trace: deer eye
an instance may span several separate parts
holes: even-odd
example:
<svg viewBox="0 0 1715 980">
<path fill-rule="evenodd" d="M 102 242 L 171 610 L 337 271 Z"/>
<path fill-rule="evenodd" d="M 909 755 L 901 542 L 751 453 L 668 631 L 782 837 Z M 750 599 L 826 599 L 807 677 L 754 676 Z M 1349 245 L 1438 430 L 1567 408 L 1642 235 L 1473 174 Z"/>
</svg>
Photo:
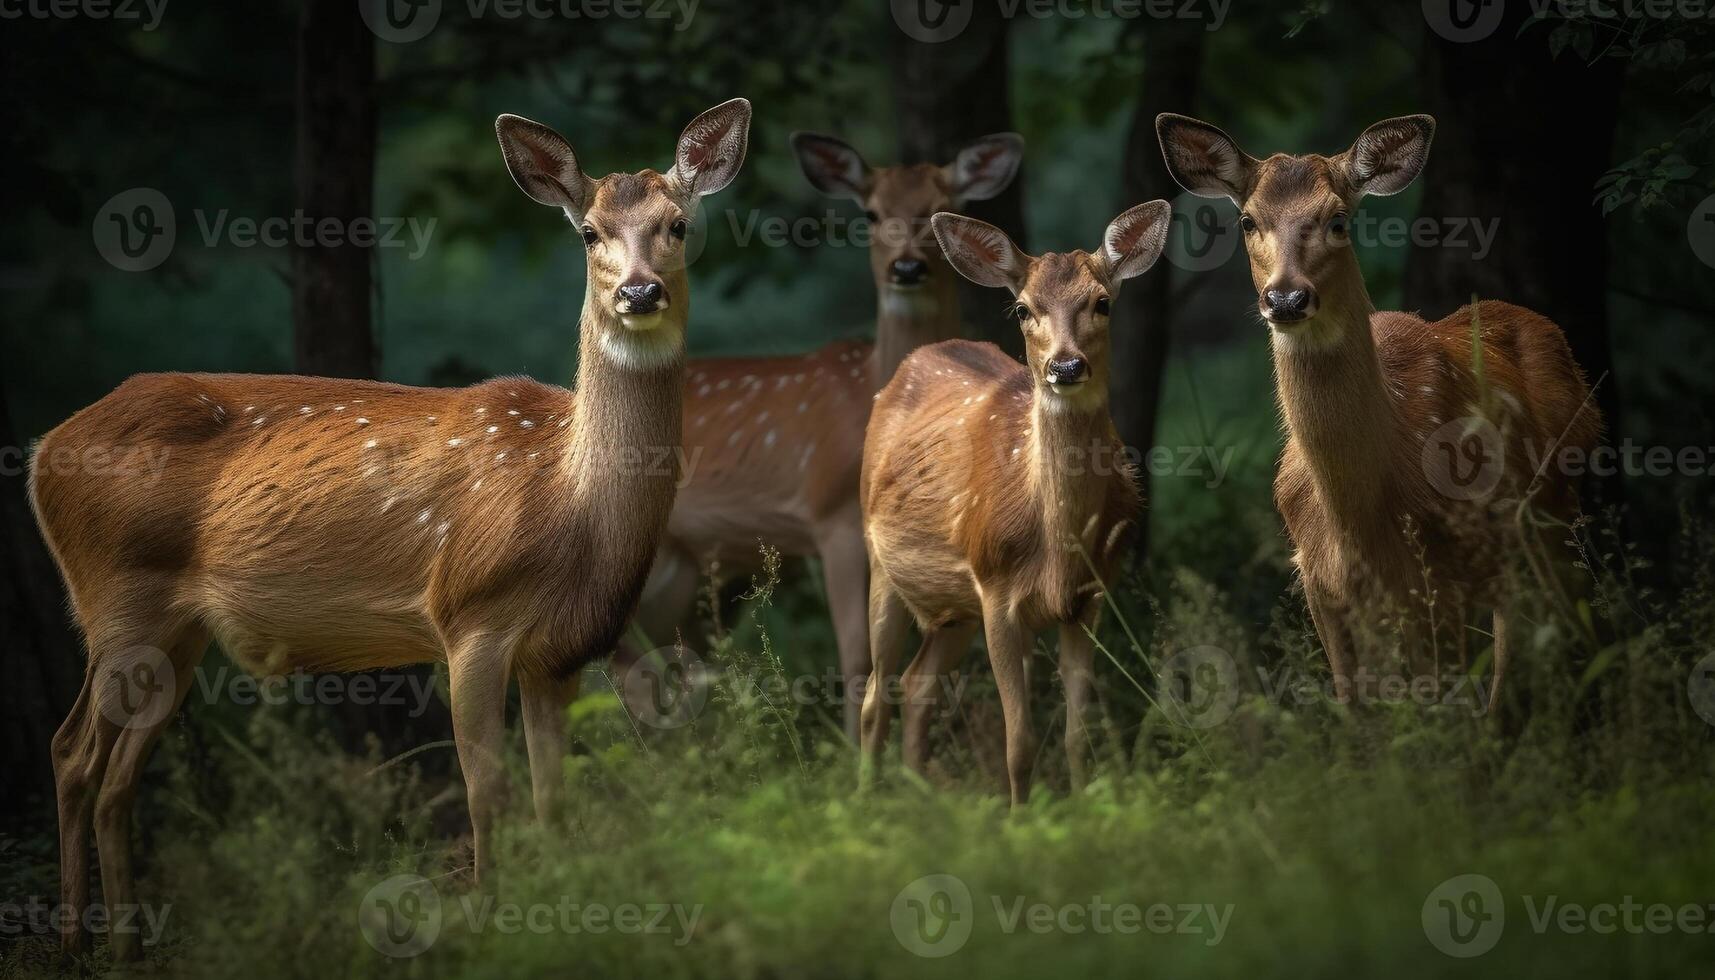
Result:
<svg viewBox="0 0 1715 980">
<path fill-rule="evenodd" d="M 581 230 L 581 235 L 586 248 L 592 248 L 599 243 L 599 236 L 592 226 L 586 225 Z"/>
<path fill-rule="evenodd" d="M 1027 322 L 1033 318 L 1033 314 L 1029 307 L 1022 304 L 1015 304 L 1012 310 L 1012 315 L 1018 322 L 1023 323 Z"/>
<path fill-rule="evenodd" d="M 873 224 L 874 223 L 879 223 L 881 219 L 877 212 L 872 209 L 866 209 L 865 214 L 866 219 Z"/>
<path fill-rule="evenodd" d="M 1348 233 L 1349 227 L 1349 217 L 1343 212 L 1335 214 L 1329 223 L 1329 230 L 1332 235 L 1342 237 Z"/>
<path fill-rule="evenodd" d="M 688 233 L 688 223 L 683 217 L 673 222 L 670 228 L 670 232 L 674 238 L 683 241 Z"/>
<path fill-rule="evenodd" d="M 1247 213 L 1241 213 L 1239 221 L 1241 229 L 1246 233 L 1252 233 L 1256 231 L 1257 226 L 1253 217 Z"/>
<path fill-rule="evenodd" d="M 1096 314 L 1102 316 L 1109 316 L 1111 312 L 1111 302 L 1109 297 L 1105 296 L 1101 296 L 1096 300 L 1095 307 Z"/>
</svg>

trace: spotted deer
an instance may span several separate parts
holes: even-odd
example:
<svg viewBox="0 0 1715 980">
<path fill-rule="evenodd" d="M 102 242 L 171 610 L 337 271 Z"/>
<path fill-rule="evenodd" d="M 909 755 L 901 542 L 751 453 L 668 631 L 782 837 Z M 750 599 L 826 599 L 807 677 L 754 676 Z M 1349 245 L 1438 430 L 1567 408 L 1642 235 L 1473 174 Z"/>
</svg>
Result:
<svg viewBox="0 0 1715 980">
<path fill-rule="evenodd" d="M 466 781 L 479 882 L 492 872 L 491 832 L 502 804 L 501 752 L 508 677 L 518 676 L 536 813 L 547 818 L 560 797 L 566 704 L 576 695 L 580 667 L 612 648 L 639 595 L 673 501 L 676 475 L 638 462 L 679 442 L 689 295 L 682 240 L 700 199 L 727 186 L 745 160 L 751 111 L 742 98 L 704 112 L 683 132 L 671 169 L 587 178 L 568 143 L 548 127 L 506 114 L 495 125 L 506 166 L 525 195 L 564 212 L 580 230 L 587 255 L 588 285 L 579 328 L 580 363 L 574 392 L 513 376 L 462 389 L 428 389 L 368 381 L 276 376 L 161 374 L 135 376 L 46 435 L 34 458 L 83 458 L 103 447 L 145 447 L 171 460 L 155 481 L 32 465 L 30 492 L 38 522 L 62 572 L 89 652 L 85 679 L 75 705 L 54 739 L 63 901 L 77 910 L 88 904 L 88 839 L 93 822 L 106 906 L 135 903 L 128 836 L 132 805 L 148 749 L 183 701 L 210 638 L 257 673 L 364 670 L 430 661 L 447 663 L 458 758 Z M 140 955 L 135 936 L 115 933 L 112 954 L 121 961 Z M 61 938 L 70 954 L 87 941 L 75 915 Z"/>
<path fill-rule="evenodd" d="M 1171 211 L 1165 201 L 1134 206 L 1112 222 L 1096 250 L 1027 257 L 999 228 L 945 212 L 932 219 L 936 236 L 953 268 L 980 285 L 1010 289 L 1026 347 L 1023 365 L 990 344 L 952 340 L 911 353 L 878 397 L 864 444 L 862 501 L 870 565 L 869 615 L 873 670 L 862 707 L 863 780 L 871 780 L 890 725 L 883 684 L 897 666 L 907 628 L 914 619 L 925 640 L 901 679 L 904 762 L 921 773 L 926 763 L 926 739 L 937 686 L 957 666 L 979 624 L 983 627 L 1004 716 L 1007 768 L 1013 804 L 1026 800 L 1036 750 L 1023 666 L 1036 632 L 1058 625 L 1061 675 L 1067 698 L 1066 751 L 1075 788 L 1085 784 L 1088 740 L 1084 719 L 1091 695 L 1093 639 L 1104 586 L 1115 566 L 1120 543 L 1141 509 L 1139 489 L 1108 411 L 1110 309 L 1123 281 L 1147 272 L 1162 252 Z"/>
<path fill-rule="evenodd" d="M 1420 676 L 1441 667 L 1435 660 L 1444 647 L 1464 656 L 1467 613 L 1493 608 L 1492 705 L 1507 667 L 1506 575 L 1509 557 L 1545 555 L 1565 533 L 1521 533 L 1521 501 L 1564 522 L 1579 506 L 1577 486 L 1554 461 L 1559 452 L 1588 452 L 1600 437 L 1601 419 L 1560 328 L 1537 313 L 1501 302 L 1483 301 L 1431 323 L 1411 314 L 1374 309 L 1352 244 L 1351 221 L 1364 197 L 1402 192 L 1425 166 L 1436 123 L 1424 114 L 1385 120 L 1364 131 L 1350 148 L 1335 156 L 1277 154 L 1262 161 L 1248 156 L 1220 129 L 1180 115 L 1162 114 L 1156 124 L 1168 170 L 1193 195 L 1228 198 L 1238 205 L 1261 320 L 1268 330 L 1286 439 L 1275 483 L 1275 498 L 1294 548 L 1293 560 L 1342 699 L 1356 693 L 1354 675 L 1384 670 L 1395 655 Z"/>
<path fill-rule="evenodd" d="M 706 359 L 691 362 L 685 411 L 685 458 L 691 461 L 639 617 L 646 633 L 659 640 L 696 635 L 692 614 L 703 568 L 716 560 L 728 569 L 756 561 L 759 539 L 786 555 L 819 557 L 846 690 L 844 720 L 849 733 L 856 736 L 857 692 L 869 672 L 865 614 L 867 568 L 857 490 L 864 429 L 875 394 L 911 349 L 959 335 L 960 319 L 957 284 L 933 240 L 927 222 L 936 211 L 996 196 L 1012 181 L 1022 159 L 1023 140 L 1009 132 L 979 138 L 944 166 L 926 164 L 873 168 L 850 145 L 831 137 L 800 132 L 792 140 L 802 171 L 816 188 L 835 197 L 849 198 L 865 209 L 872 235 L 868 254 L 878 301 L 875 341 L 839 341 L 802 356 Z"/>
</svg>

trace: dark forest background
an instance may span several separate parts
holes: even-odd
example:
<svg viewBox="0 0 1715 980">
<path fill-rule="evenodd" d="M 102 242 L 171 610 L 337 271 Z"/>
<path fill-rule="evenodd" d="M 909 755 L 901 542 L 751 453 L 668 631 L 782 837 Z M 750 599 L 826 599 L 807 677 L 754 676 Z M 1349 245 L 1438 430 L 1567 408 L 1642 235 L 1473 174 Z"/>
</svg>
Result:
<svg viewBox="0 0 1715 980">
<path fill-rule="evenodd" d="M 1279 541 L 1266 485 L 1277 445 L 1268 359 L 1241 250 L 1206 271 L 1183 256 L 1233 232 L 1231 208 L 1181 197 L 1162 169 L 1152 119 L 1167 109 L 1215 121 L 1253 153 L 1342 150 L 1364 126 L 1385 116 L 1428 111 L 1440 121 L 1428 172 L 1405 196 L 1371 203 L 1378 216 L 1499 221 L 1487 255 L 1448 244 L 1364 243 L 1361 258 L 1377 305 L 1442 316 L 1477 295 L 1528 304 L 1560 322 L 1600 395 L 1613 443 L 1708 447 L 1715 396 L 1715 237 L 1697 239 L 1715 183 L 1709 148 L 1715 120 L 1715 21 L 1504 4 L 1500 23 L 1478 41 L 1451 40 L 1418 2 L 1234 2 L 1221 18 L 1194 2 L 1189 17 L 1112 17 L 1076 0 L 1050 18 L 973 0 L 971 26 L 946 43 L 922 43 L 898 28 L 887 0 L 702 0 L 691 20 L 519 17 L 448 1 L 428 36 L 404 44 L 376 37 L 352 0 L 172 1 L 152 28 L 116 18 L 19 17 L 0 22 L 6 180 L 0 183 L 0 447 L 0 626 L 8 680 L 0 686 L 0 761 L 9 809 L 49 787 L 47 740 L 75 693 L 83 659 L 25 500 L 20 448 L 136 371 L 302 372 L 448 385 L 513 371 L 564 383 L 573 375 L 583 264 L 569 227 L 522 197 L 505 173 L 491 127 L 499 112 L 526 114 L 566 133 L 590 173 L 666 166 L 672 138 L 697 111 L 738 94 L 755 103 L 751 163 L 708 213 L 690 339 L 694 354 L 797 351 L 868 331 L 875 303 L 861 248 L 743 244 L 738 233 L 755 215 L 790 219 L 856 210 L 820 196 L 801 178 L 786 139 L 799 128 L 839 134 L 876 162 L 944 160 L 968 137 L 1009 129 L 1027 136 L 1027 165 L 1011 191 L 971 212 L 1006 226 L 1030 252 L 1088 246 L 1121 208 L 1159 196 L 1183 206 L 1181 259 L 1122 295 L 1115 328 L 1115 420 L 1133 445 L 1238 445 L 1240 468 L 1223 488 L 1158 478 L 1145 564 L 1186 565 L 1226 587 L 1256 568 L 1256 542 Z M 203 240 L 203 223 L 298 213 L 434 221 L 426 248 L 273 248 Z M 1605 480 L 1600 505 L 1617 507 L 1641 553 L 1667 558 L 1686 509 L 1709 506 L 1708 475 Z M 103 258 L 108 202 L 137 187 L 158 190 L 174 209 L 178 239 L 164 263 L 132 273 Z M 352 746 L 373 729 L 390 745 L 416 744 L 446 722 L 357 708 L 328 722 Z M 996 296 L 965 303 L 970 336 L 1019 346 Z M 1257 533 L 1237 541 L 1213 534 L 1236 514 Z M 1277 572 L 1255 591 L 1278 595 L 1287 583 Z"/>
</svg>

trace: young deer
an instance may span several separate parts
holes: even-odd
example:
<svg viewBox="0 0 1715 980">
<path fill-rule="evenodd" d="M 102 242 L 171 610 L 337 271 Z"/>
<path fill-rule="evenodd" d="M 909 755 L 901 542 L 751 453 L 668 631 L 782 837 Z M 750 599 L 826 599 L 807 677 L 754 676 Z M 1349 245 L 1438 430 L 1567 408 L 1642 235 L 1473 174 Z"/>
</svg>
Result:
<svg viewBox="0 0 1715 980">
<path fill-rule="evenodd" d="M 501 752 L 508 676 L 518 675 L 537 814 L 548 817 L 560 792 L 566 704 L 576 695 L 579 668 L 612 647 L 638 597 L 673 500 L 675 477 L 638 462 L 679 442 L 689 293 L 681 239 L 700 198 L 728 185 L 744 161 L 751 112 L 748 102 L 736 99 L 700 115 L 683 133 L 672 169 L 589 179 L 566 141 L 544 125 L 506 114 L 495 126 L 507 168 L 528 197 L 564 211 L 581 229 L 589 260 L 576 391 L 511 377 L 452 391 L 373 382 L 274 376 L 165 374 L 137 375 L 45 436 L 34 458 L 80 458 L 102 447 L 147 447 L 174 459 L 157 482 L 32 466 L 31 493 L 37 519 L 63 574 L 90 653 L 82 692 L 54 741 L 64 902 L 79 910 L 88 903 L 88 838 L 93 820 L 108 908 L 134 903 L 128 835 L 131 809 L 147 750 L 185 697 L 209 639 L 258 673 L 362 670 L 435 660 L 447 662 L 457 750 L 467 787 L 479 880 L 492 870 L 490 835 L 504 791 Z M 113 935 L 115 959 L 137 957 L 136 936 Z M 61 939 L 74 954 L 86 939 L 75 917 Z"/>
<path fill-rule="evenodd" d="M 695 461 L 672 511 L 667 544 L 657 561 L 641 611 L 645 632 L 659 640 L 671 638 L 675 626 L 692 636 L 695 599 L 703 564 L 713 559 L 742 568 L 755 561 L 759 539 L 792 556 L 820 557 L 846 691 L 845 724 L 855 737 L 858 707 L 854 695 L 869 673 L 866 616 L 866 564 L 857 489 L 864 429 L 875 394 L 910 350 L 959 335 L 960 313 L 955 279 L 932 241 L 928 223 L 934 212 L 998 195 L 1012 180 L 1022 159 L 1023 140 L 1014 134 L 984 136 L 960 152 L 951 164 L 871 168 L 851 146 L 830 137 L 800 133 L 792 139 L 802 169 L 813 185 L 828 194 L 852 198 L 865 209 L 874 227 L 869 256 L 878 299 L 875 342 L 842 341 L 803 356 L 698 360 L 691 364 L 684 425 L 686 458 Z"/>
<path fill-rule="evenodd" d="M 1465 614 L 1472 605 L 1494 607 L 1492 704 L 1507 666 L 1502 557 L 1522 548 L 1528 557 L 1557 542 L 1519 534 L 1522 499 L 1563 520 L 1578 510 L 1577 488 L 1551 460 L 1556 451 L 1589 451 L 1600 436 L 1601 420 L 1560 328 L 1537 313 L 1488 300 L 1436 322 L 1373 308 L 1350 240 L 1349 221 L 1363 197 L 1403 191 L 1425 165 L 1435 127 L 1431 116 L 1389 119 L 1367 129 L 1345 153 L 1253 159 L 1215 126 L 1165 113 L 1157 123 L 1167 167 L 1186 190 L 1204 197 L 1228 197 L 1238 205 L 1261 317 L 1267 323 L 1287 440 L 1275 483 L 1275 497 L 1291 539 L 1311 614 L 1342 697 L 1350 696 L 1355 671 L 1379 669 L 1397 643 L 1413 671 L 1436 670 L 1436 606 L 1455 633 L 1450 645 L 1463 654 Z"/>
<path fill-rule="evenodd" d="M 1104 582 L 1113 568 L 1118 544 L 1141 507 L 1134 477 L 1108 413 L 1108 314 L 1121 282 L 1146 272 L 1162 252 L 1170 214 L 1167 203 L 1156 200 L 1130 209 L 1111 223 L 1098 250 L 1026 257 L 999 228 L 945 212 L 933 218 L 935 234 L 953 267 L 979 284 L 1012 290 L 1027 349 L 1022 366 L 992 345 L 953 340 L 911 354 L 877 399 L 864 447 L 862 499 L 870 561 L 870 632 L 873 666 L 862 709 L 863 770 L 867 781 L 887 739 L 889 710 L 882 697 L 884 683 L 898 664 L 910 613 L 924 633 L 923 646 L 902 677 L 905 762 L 922 772 L 935 685 L 958 665 L 979 622 L 983 626 L 1003 709 L 1012 802 L 1026 800 L 1035 748 L 1023 668 L 1035 633 L 1059 623 L 1061 676 L 1067 693 L 1066 749 L 1075 787 L 1084 785 L 1088 738 L 1083 722 L 1092 684 L 1092 640 Z"/>
</svg>

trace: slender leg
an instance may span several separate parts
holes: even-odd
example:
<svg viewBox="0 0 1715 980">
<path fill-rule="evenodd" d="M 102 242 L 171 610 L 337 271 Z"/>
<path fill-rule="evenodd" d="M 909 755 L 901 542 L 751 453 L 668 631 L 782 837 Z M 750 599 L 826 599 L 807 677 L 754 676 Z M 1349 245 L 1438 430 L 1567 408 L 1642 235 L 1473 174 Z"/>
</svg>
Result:
<svg viewBox="0 0 1715 980">
<path fill-rule="evenodd" d="M 928 733 L 935 710 L 941 703 L 942 683 L 955 669 L 968 652 L 978 623 L 970 622 L 949 624 L 933 631 L 926 637 L 917 656 L 907 667 L 902 677 L 903 755 L 905 764 L 919 774 L 927 775 Z"/>
<path fill-rule="evenodd" d="M 1091 602 L 1079 622 L 1061 625 L 1059 641 L 1059 669 L 1067 700 L 1065 747 L 1073 792 L 1081 792 L 1088 782 L 1087 763 L 1089 752 L 1089 739 L 1086 722 L 1093 686 L 1093 663 L 1094 643 L 1086 628 L 1092 633 L 1098 626 L 1101 608 L 1099 602 Z"/>
<path fill-rule="evenodd" d="M 95 673 L 100 669 L 92 656 L 79 697 L 52 742 L 59 822 L 61 889 L 61 904 L 73 911 L 61 931 L 61 958 L 71 962 L 89 951 L 89 935 L 82 929 L 83 913 L 89 903 L 89 851 L 93 798 L 89 791 L 100 785 L 108 755 L 120 729 L 108 723 L 105 731 L 99 730 L 103 720 L 93 707 L 92 690 Z"/>
<path fill-rule="evenodd" d="M 848 737 L 858 738 L 860 731 L 860 702 L 857 694 L 870 671 L 871 655 L 869 644 L 869 570 L 861 519 L 854 514 L 818 533 L 818 548 L 822 563 L 830 614 L 835 632 L 839 664 L 844 681 L 843 718 Z"/>
<path fill-rule="evenodd" d="M 564 794 L 563 760 L 567 752 L 567 735 L 566 708 L 578 695 L 580 674 L 574 673 L 566 678 L 520 677 L 521 706 L 532 781 L 533 798 L 537 819 L 547 825 L 558 817 Z"/>
<path fill-rule="evenodd" d="M 1006 752 L 1012 804 L 1017 807 L 1027 800 L 1036 745 L 1024 676 L 1024 661 L 1030 651 L 1031 638 L 1028 632 L 1007 616 L 1007 611 L 985 602 L 984 621 L 990 660 L 1002 706 L 1006 739 Z"/>
<path fill-rule="evenodd" d="M 490 637 L 478 636 L 449 645 L 449 680 L 455 743 L 467 790 L 467 799 L 475 843 L 475 871 L 478 884 L 490 891 L 496 882 L 492 844 L 493 829 L 505 802 L 505 781 L 502 751 L 504 736 L 506 695 L 510 659 L 505 643 Z"/>
<path fill-rule="evenodd" d="M 172 699 L 170 705 L 151 703 L 120 728 L 112 748 L 94 807 L 94 827 L 98 850 L 104 902 L 110 926 L 110 951 L 113 962 L 134 962 L 142 957 L 142 934 L 138 931 L 143 920 L 136 902 L 130 842 L 131 818 L 143 768 L 158 736 L 171 723 L 192 685 L 194 672 L 207 647 L 209 635 L 199 630 L 174 644 L 168 654 L 172 668 L 172 686 L 153 696 Z"/>
<path fill-rule="evenodd" d="M 1356 667 L 1349 634 L 1346 627 L 1345 619 L 1332 602 L 1315 591 L 1307 590 L 1308 603 L 1313 623 L 1327 655 L 1334 678 L 1336 700 L 1347 704 L 1355 693 L 1352 688 Z"/>
<path fill-rule="evenodd" d="M 909 627 L 909 614 L 903 602 L 882 573 L 871 574 L 869 585 L 869 641 L 871 645 L 871 672 L 865 688 L 861 716 L 860 753 L 860 789 L 865 788 L 873 781 L 879 759 L 888 738 L 890 711 L 886 696 L 887 681 L 897 667 L 905 635 Z"/>
</svg>

